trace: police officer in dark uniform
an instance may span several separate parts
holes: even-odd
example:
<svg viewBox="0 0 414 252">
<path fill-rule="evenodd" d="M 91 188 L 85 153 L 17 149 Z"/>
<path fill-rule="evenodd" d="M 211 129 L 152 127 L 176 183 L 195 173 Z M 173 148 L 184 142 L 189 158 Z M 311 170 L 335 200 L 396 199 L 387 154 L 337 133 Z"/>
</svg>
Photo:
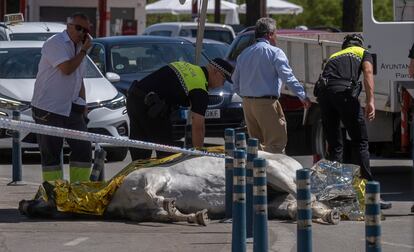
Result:
<svg viewBox="0 0 414 252">
<path fill-rule="evenodd" d="M 161 68 L 140 81 L 134 81 L 128 92 L 127 101 L 127 110 L 130 121 L 130 138 L 138 140 L 151 142 L 168 145 L 173 145 L 172 124 L 170 118 L 170 114 L 174 107 L 181 106 L 190 106 L 192 123 L 192 146 L 196 148 L 203 146 L 205 131 L 205 114 L 208 104 L 208 89 L 218 87 L 223 85 L 225 80 L 231 81 L 231 75 L 233 71 L 232 65 L 220 58 L 215 58 L 205 67 L 198 66 L 185 62 L 174 62 Z M 133 160 L 150 158 L 153 151 L 135 148 L 130 148 L 130 152 Z M 157 151 L 158 158 L 168 155 L 167 153 Z"/>
<path fill-rule="evenodd" d="M 367 129 L 365 119 L 372 121 L 375 117 L 374 92 L 373 65 L 373 59 L 371 54 L 367 50 L 363 48 L 363 37 L 358 34 L 353 34 L 345 36 L 342 46 L 342 50 L 331 55 L 318 82 L 323 86 L 318 96 L 318 102 L 320 105 L 323 128 L 328 144 L 328 155 L 327 159 L 333 161 L 343 162 L 343 140 L 340 124 L 341 121 L 346 129 L 351 139 L 351 163 L 361 166 L 361 176 L 369 181 L 373 180 L 370 168 L 369 157 L 370 159 Z M 359 102 L 358 97 L 362 87 L 362 83 L 358 81 L 362 71 L 363 75 L 363 84 L 365 89 L 366 99 L 365 111 L 363 110 Z M 381 200 L 381 205 L 382 209 L 391 208 L 391 204 Z"/>
</svg>

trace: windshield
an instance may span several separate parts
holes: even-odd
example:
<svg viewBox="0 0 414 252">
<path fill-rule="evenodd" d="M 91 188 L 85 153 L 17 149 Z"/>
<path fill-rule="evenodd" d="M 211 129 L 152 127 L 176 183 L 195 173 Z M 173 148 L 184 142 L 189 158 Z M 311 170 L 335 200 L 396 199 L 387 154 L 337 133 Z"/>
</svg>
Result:
<svg viewBox="0 0 414 252">
<path fill-rule="evenodd" d="M 232 61 L 236 61 L 237 58 L 243 50 L 254 43 L 255 41 L 254 33 L 247 33 L 240 36 L 232 43 L 231 48 L 229 52 L 229 54 L 227 58 Z"/>
<path fill-rule="evenodd" d="M 57 33 L 52 33 L 48 32 L 50 33 L 13 33 L 9 35 L 10 39 L 10 40 L 15 41 L 19 40 L 20 41 L 45 41 L 50 37 L 56 34 Z"/>
<path fill-rule="evenodd" d="M 6 49 L 0 49 L 0 79 L 35 79 L 38 71 L 38 66 L 41 56 L 41 48 L 10 48 Z M 86 77 L 84 78 L 100 78 L 103 77 L 93 64 L 89 58 L 88 59 Z"/>
<path fill-rule="evenodd" d="M 233 40 L 233 37 L 231 32 L 227 30 L 211 30 L 207 28 L 206 29 L 204 32 L 204 38 L 220 41 L 229 44 L 231 44 Z M 192 34 L 192 37 L 197 37 L 197 29 L 193 29 L 191 30 Z"/>
<path fill-rule="evenodd" d="M 192 44 L 176 43 L 142 43 L 144 44 L 124 45 L 119 45 L 111 47 L 111 61 L 112 71 L 119 74 L 144 73 L 149 73 L 155 71 L 164 66 L 172 62 L 179 61 L 185 61 L 195 64 L 195 49 Z M 207 59 L 202 56 L 200 65 L 207 65 Z"/>
<path fill-rule="evenodd" d="M 208 44 L 204 43 L 203 46 L 203 53 L 206 54 L 209 59 L 219 58 L 223 58 L 225 57 L 230 46 L 226 44 Z"/>
</svg>

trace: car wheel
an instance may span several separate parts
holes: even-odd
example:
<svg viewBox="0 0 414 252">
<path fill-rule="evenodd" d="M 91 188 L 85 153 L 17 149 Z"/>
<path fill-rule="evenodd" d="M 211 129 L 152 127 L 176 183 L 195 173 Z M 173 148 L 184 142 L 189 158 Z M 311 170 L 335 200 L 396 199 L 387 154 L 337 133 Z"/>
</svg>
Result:
<svg viewBox="0 0 414 252">
<path fill-rule="evenodd" d="M 109 148 L 104 148 L 107 153 L 106 154 L 106 160 L 109 162 L 116 162 L 123 161 L 126 157 L 128 153 L 128 148 L 118 147 L 119 148 L 111 147 Z"/>
</svg>

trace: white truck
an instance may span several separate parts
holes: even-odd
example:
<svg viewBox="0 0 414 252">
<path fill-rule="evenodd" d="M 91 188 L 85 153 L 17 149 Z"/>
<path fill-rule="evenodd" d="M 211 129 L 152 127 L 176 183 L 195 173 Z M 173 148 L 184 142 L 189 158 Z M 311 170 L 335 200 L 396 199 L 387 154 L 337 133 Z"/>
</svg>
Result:
<svg viewBox="0 0 414 252">
<path fill-rule="evenodd" d="M 373 0 L 363 0 L 363 34 L 365 41 L 365 46 L 373 54 L 375 63 L 375 94 L 376 120 L 367 123 L 370 145 L 370 151 L 378 154 L 390 156 L 398 152 L 410 153 L 410 123 L 412 122 L 410 114 L 412 97 L 414 97 L 414 81 L 413 76 L 408 76 L 409 50 L 414 42 L 414 22 L 409 20 L 414 20 L 414 0 L 394 0 L 394 22 L 379 22 L 375 20 L 373 12 Z M 313 105 L 306 114 L 306 120 L 303 120 L 304 113 L 299 102 L 288 89 L 284 89 L 280 100 L 287 116 L 289 140 L 287 154 L 313 154 L 324 155 L 326 146 L 322 130 L 319 107 L 313 94 L 313 87 L 321 72 L 323 64 L 331 54 L 340 50 L 345 33 L 321 33 L 309 32 L 286 35 L 281 33 L 278 37 L 277 44 L 286 54 L 296 77 L 305 85 L 308 94 L 313 102 Z M 244 39 L 241 31 L 231 47 L 232 51 L 228 54 L 229 60 L 234 60 L 241 51 L 242 44 L 254 43 L 251 40 L 247 43 L 247 31 Z M 360 99 L 363 105 L 365 101 L 365 94 L 361 92 Z M 345 145 L 345 152 L 350 147 Z"/>
</svg>

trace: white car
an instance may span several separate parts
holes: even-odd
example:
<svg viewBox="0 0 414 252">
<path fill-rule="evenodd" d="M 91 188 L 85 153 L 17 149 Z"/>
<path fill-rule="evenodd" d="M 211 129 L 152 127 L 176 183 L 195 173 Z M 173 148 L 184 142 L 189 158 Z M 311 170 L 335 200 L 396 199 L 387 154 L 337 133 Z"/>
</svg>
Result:
<svg viewBox="0 0 414 252">
<path fill-rule="evenodd" d="M 5 22 L 0 22 L 0 41 L 18 40 L 33 41 L 44 41 L 53 35 L 57 33 L 61 32 L 66 29 L 66 25 L 61 23 L 49 22 L 24 22 L 22 14 L 18 13 L 19 14 L 14 14 L 4 15 Z"/>
<path fill-rule="evenodd" d="M 164 23 L 160 23 L 154 24 L 148 27 L 144 30 L 143 35 L 163 36 L 172 37 L 180 36 L 183 37 L 197 37 L 198 24 L 194 22 L 166 22 Z M 204 38 L 220 41 L 229 44 L 234 40 L 235 34 L 233 28 L 230 26 L 222 24 L 206 23 L 205 26 Z"/>
<path fill-rule="evenodd" d="M 12 117 L 12 110 L 19 110 L 21 113 L 21 120 L 32 121 L 32 113 L 30 105 L 33 94 L 35 80 L 41 55 L 41 48 L 44 42 L 38 41 L 0 41 L 0 116 Z M 127 137 L 129 130 L 129 121 L 126 111 L 126 100 L 124 95 L 118 92 L 115 88 L 100 72 L 88 56 L 87 75 L 84 80 L 86 92 L 86 98 L 89 112 L 88 117 L 90 121 L 87 126 L 90 132 L 118 137 Z M 107 152 L 107 161 L 121 161 L 127 156 L 127 148 L 104 145 L 103 146 Z M 0 152 L 7 153 L 6 149 L 10 149 L 12 143 L 9 131 L 0 128 Z M 35 135 L 27 133 L 21 136 L 23 149 L 38 149 Z"/>
</svg>

